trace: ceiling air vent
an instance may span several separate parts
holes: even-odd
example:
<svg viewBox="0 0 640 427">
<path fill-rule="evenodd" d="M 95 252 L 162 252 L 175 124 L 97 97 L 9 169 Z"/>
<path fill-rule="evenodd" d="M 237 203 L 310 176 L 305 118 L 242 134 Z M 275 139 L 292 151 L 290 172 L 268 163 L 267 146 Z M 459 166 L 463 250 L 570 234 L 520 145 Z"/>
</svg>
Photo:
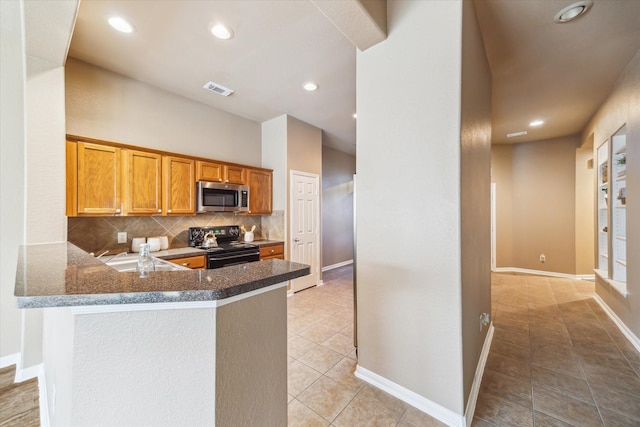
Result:
<svg viewBox="0 0 640 427">
<path fill-rule="evenodd" d="M 207 82 L 203 87 L 204 88 L 215 93 L 225 96 L 227 96 L 231 95 L 234 91 L 218 84 L 211 81 Z"/>
</svg>

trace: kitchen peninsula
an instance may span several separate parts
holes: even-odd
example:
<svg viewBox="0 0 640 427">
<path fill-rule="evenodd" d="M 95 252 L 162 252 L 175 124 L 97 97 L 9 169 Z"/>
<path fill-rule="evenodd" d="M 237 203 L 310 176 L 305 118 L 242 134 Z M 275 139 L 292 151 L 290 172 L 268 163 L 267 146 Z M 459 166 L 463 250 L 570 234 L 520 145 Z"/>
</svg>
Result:
<svg viewBox="0 0 640 427">
<path fill-rule="evenodd" d="M 287 426 L 287 363 L 286 284 L 288 280 L 309 274 L 309 266 L 275 259 L 211 270 L 156 271 L 144 279 L 134 272 L 119 272 L 70 243 L 22 246 L 18 263 L 15 295 L 20 308 L 44 308 L 43 354 L 49 419 L 52 426 L 127 426 L 220 425 Z"/>
</svg>

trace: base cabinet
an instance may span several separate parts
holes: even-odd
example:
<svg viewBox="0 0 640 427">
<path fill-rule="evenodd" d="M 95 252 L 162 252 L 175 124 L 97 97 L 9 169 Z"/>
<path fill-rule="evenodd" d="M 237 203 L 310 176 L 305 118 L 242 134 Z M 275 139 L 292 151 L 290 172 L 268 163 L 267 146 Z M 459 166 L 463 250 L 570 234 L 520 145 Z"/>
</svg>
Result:
<svg viewBox="0 0 640 427">
<path fill-rule="evenodd" d="M 260 249 L 260 260 L 275 259 L 284 259 L 284 244 L 275 244 L 277 245 L 261 246 Z"/>
<path fill-rule="evenodd" d="M 199 255 L 197 256 L 177 258 L 166 260 L 173 263 L 192 269 L 206 269 L 206 255 Z"/>
</svg>

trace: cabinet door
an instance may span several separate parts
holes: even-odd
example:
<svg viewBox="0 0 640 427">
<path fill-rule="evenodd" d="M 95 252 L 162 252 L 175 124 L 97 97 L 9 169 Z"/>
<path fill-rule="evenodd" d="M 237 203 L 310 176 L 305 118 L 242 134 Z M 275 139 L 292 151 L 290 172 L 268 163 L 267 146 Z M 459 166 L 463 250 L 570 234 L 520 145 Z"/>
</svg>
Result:
<svg viewBox="0 0 640 427">
<path fill-rule="evenodd" d="M 241 185 L 246 185 L 246 169 L 239 166 L 225 165 L 225 178 L 224 182 L 227 183 Z"/>
<path fill-rule="evenodd" d="M 163 187 L 164 191 L 163 204 L 163 215 L 184 215 L 195 214 L 195 168 L 193 160 L 184 158 L 168 156 L 163 156 Z"/>
<path fill-rule="evenodd" d="M 220 163 L 200 161 L 196 161 L 196 181 L 223 182 L 224 176 L 224 164 Z"/>
<path fill-rule="evenodd" d="M 260 248 L 260 260 L 275 259 L 284 259 L 284 244 L 276 244 L 278 245 L 262 246 Z"/>
<path fill-rule="evenodd" d="M 171 259 L 167 261 L 193 269 L 205 269 L 206 265 L 206 260 L 205 255 L 200 255 L 196 256 Z"/>
<path fill-rule="evenodd" d="M 162 212 L 161 201 L 161 164 L 162 156 L 159 154 L 148 152 L 127 149 L 124 156 L 125 162 L 125 169 L 124 174 L 125 178 L 124 193 L 124 213 L 127 215 L 144 215 L 159 214 Z"/>
<path fill-rule="evenodd" d="M 272 172 L 262 170 L 248 169 L 248 184 L 250 188 L 249 203 L 249 214 L 272 214 Z"/>
<path fill-rule="evenodd" d="M 77 146 L 77 215 L 113 215 L 121 213 L 121 149 L 119 148 L 89 143 L 79 142 Z"/>
</svg>

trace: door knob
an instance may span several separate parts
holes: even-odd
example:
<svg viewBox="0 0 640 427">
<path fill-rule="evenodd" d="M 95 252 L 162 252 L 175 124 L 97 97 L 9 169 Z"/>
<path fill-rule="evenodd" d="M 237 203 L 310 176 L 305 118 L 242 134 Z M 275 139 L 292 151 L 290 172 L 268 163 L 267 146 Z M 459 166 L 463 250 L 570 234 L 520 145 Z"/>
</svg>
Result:
<svg viewBox="0 0 640 427">
<path fill-rule="evenodd" d="M 299 242 L 300 241 L 297 237 L 296 239 L 295 237 L 294 242 Z"/>
</svg>

